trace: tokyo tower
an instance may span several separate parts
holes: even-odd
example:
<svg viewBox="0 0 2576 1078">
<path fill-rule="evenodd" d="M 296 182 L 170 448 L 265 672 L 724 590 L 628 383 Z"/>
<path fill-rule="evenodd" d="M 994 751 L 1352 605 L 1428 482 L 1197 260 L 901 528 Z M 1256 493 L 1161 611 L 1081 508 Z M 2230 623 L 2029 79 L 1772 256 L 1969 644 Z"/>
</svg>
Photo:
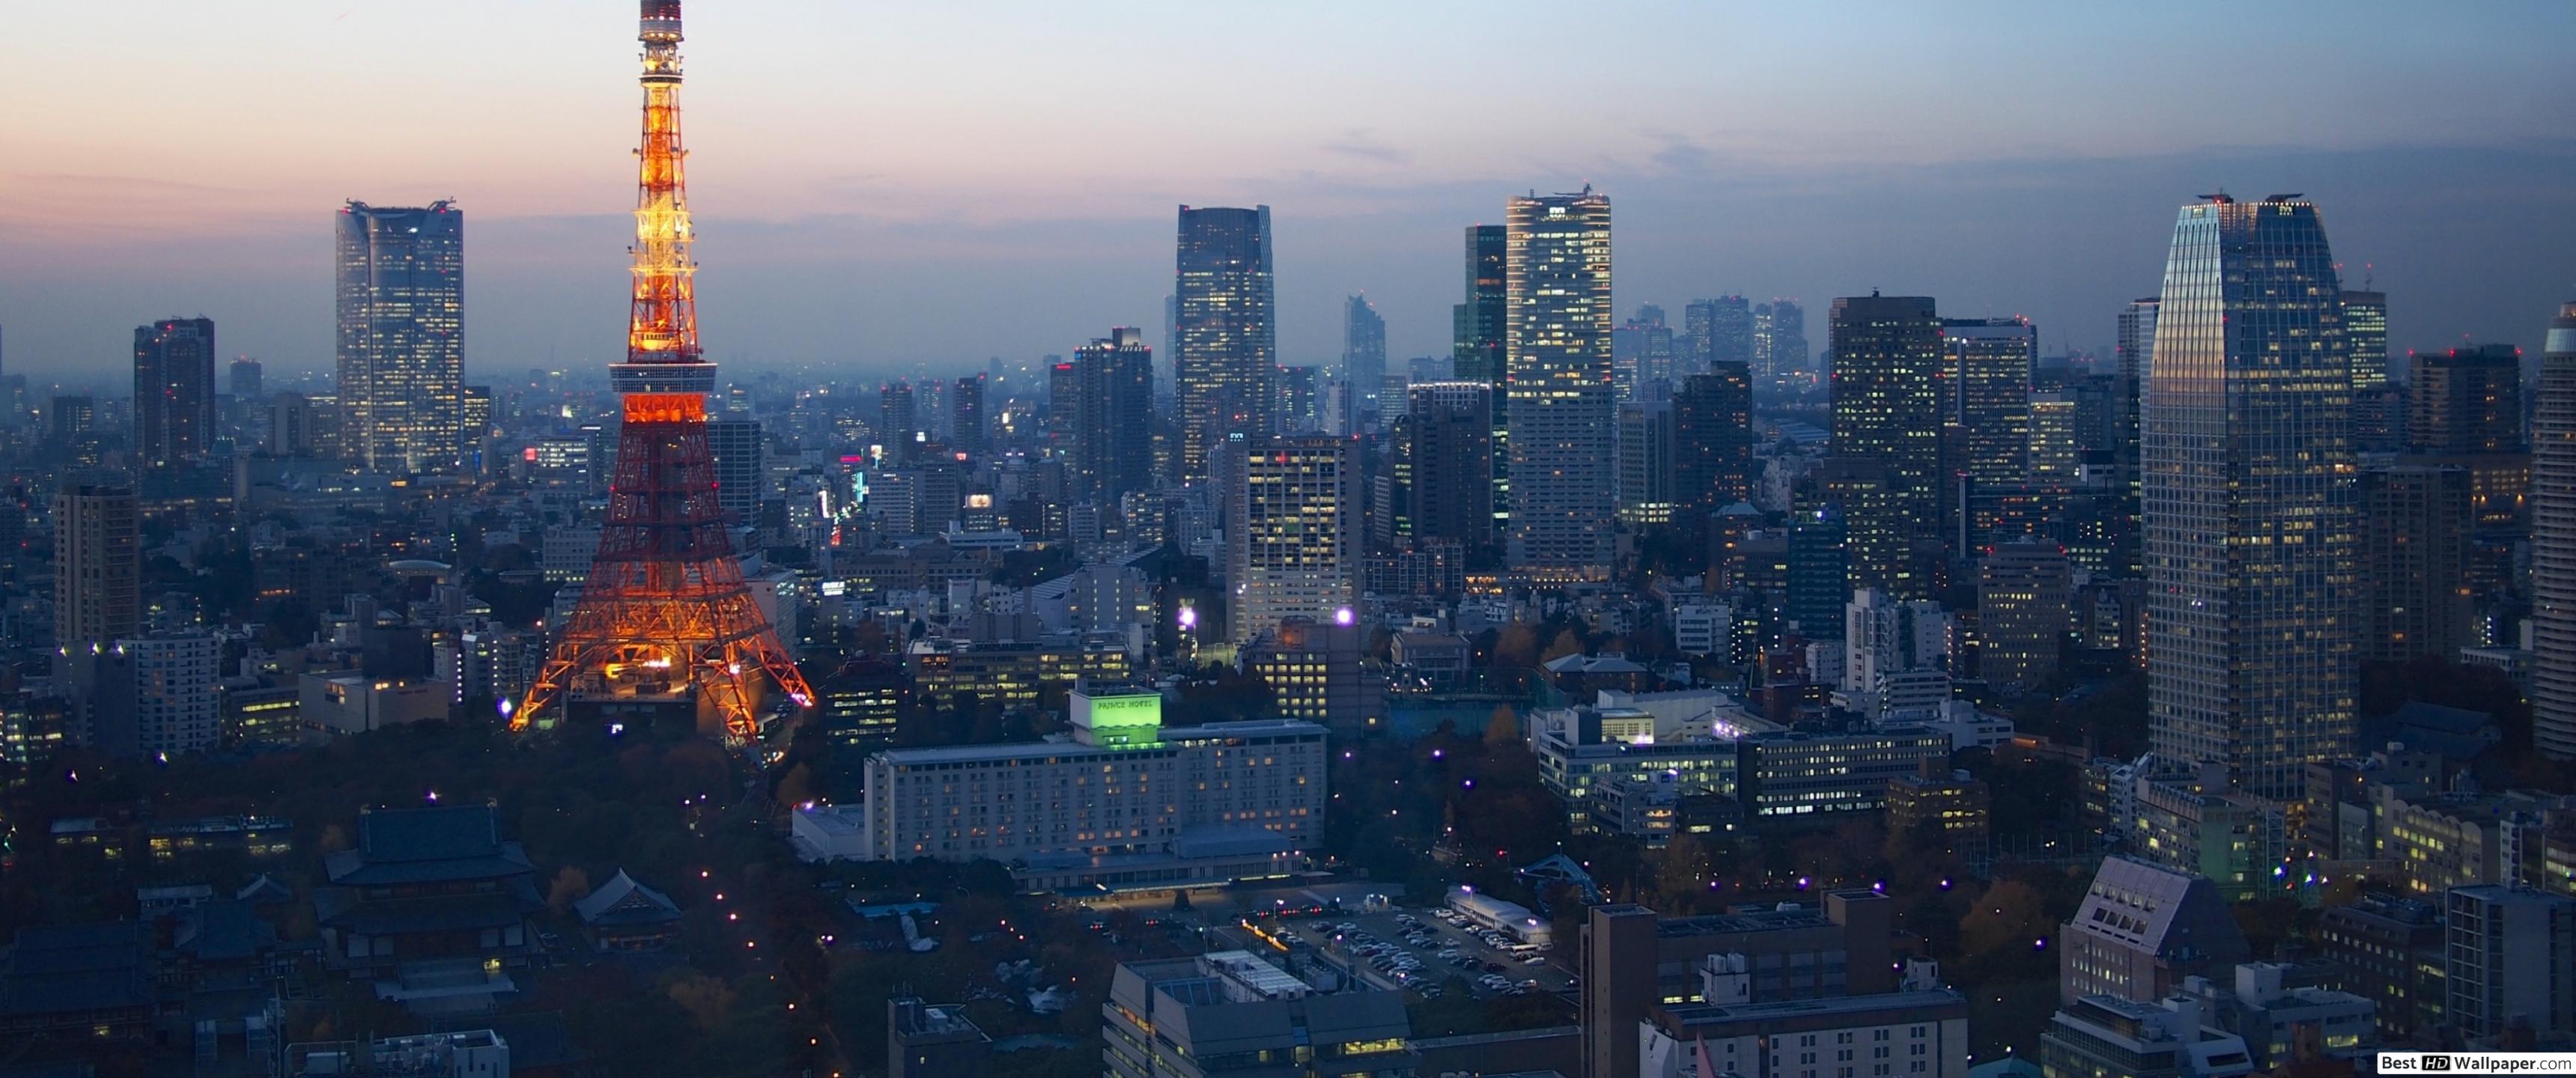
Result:
<svg viewBox="0 0 2576 1078">
<path fill-rule="evenodd" d="M 514 730 L 547 723 L 566 699 L 692 699 L 721 717 L 730 740 L 755 737 L 762 674 L 800 706 L 812 707 L 813 692 L 745 584 L 726 532 L 706 430 L 704 395 L 714 389 L 715 364 L 702 359 L 694 310 L 690 220 L 685 201 L 679 114 L 681 0 L 642 0 L 640 28 L 644 101 L 627 360 L 611 366 L 611 384 L 623 399 L 623 420 L 605 524 L 584 592 L 511 723 Z"/>
</svg>

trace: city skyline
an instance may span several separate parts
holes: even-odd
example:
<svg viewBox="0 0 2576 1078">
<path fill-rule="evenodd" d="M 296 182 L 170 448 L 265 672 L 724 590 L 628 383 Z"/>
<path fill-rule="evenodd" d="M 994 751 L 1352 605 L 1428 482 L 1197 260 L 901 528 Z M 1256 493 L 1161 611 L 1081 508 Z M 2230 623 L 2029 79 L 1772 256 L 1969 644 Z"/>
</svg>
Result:
<svg viewBox="0 0 2576 1078">
<path fill-rule="evenodd" d="M 2109 348 L 2112 310 L 2155 283 L 2158 208 L 2222 184 L 2243 197 L 2296 189 L 2335 205 L 2348 277 L 2389 292 L 2395 350 L 2504 339 L 2539 353 L 2527 310 L 2554 302 L 2567 283 L 2551 256 L 2576 230 L 2560 185 L 2576 128 L 2520 102 L 2564 99 L 2571 79 L 2536 45 L 2572 16 L 2554 7 L 2502 6 L 2436 14 L 2389 6 L 2330 21 L 2287 12 L 2239 14 L 2269 62 L 2242 65 L 2248 43 L 2195 51 L 2156 42 L 2163 15 L 2097 13 L 2012 27 L 2033 46 L 1991 70 L 1898 64 L 1845 86 L 1755 57 L 1728 74 L 1626 58 L 1588 114 L 1546 95 L 1572 84 L 1544 78 L 1497 91 L 1497 102 L 1558 121 L 1544 146 L 1456 113 L 1397 76 L 1352 73 L 1321 80 L 1310 102 L 1251 95 L 1249 133 L 1206 139 L 1193 124 L 1216 105 L 1160 93 L 1161 79 L 1112 79 L 1097 118 L 1025 100 L 1084 43 L 1133 37 L 1185 74 L 1229 58 L 1254 74 L 1295 63 L 1296 45 L 1340 21 L 1323 11 L 1275 15 L 1266 46 L 1206 47 L 1214 27 L 1114 9 L 1067 32 L 1069 17 L 899 13 L 858 29 L 840 12 L 799 8 L 707 12 L 725 90 L 699 109 L 721 167 L 707 203 L 706 287 L 730 298 L 716 357 L 737 371 L 811 366 L 861 377 L 944 372 L 1068 351 L 1106 322 L 1158 327 L 1170 206 L 1268 203 L 1278 208 L 1280 358 L 1328 366 L 1338 352 L 1341 297 L 1365 291 L 1387 316 L 1391 358 L 1446 352 L 1455 228 L 1498 219 L 1507 194 L 1596 184 L 1639 226 L 1623 244 L 1619 311 L 1719 295 L 1934 294 L 1947 309 L 2032 316 L 2047 350 Z M 623 59 L 579 13 L 468 5 L 448 17 L 485 57 L 436 138 L 354 147 L 324 136 L 339 107 L 310 103 L 350 77 L 327 62 L 290 62 L 238 79 L 213 65 L 229 40 L 303 43 L 320 55 L 385 27 L 382 14 L 288 4 L 222 16 L 173 9 L 140 47 L 154 76 L 111 83 L 60 59 L 126 29 L 115 18 L 60 9 L 30 14 L 35 77 L 76 104 L 9 121 L 26 152 L 0 189 L 0 309 L 13 369 L 55 380 L 93 368 L 120 329 L 149 313 L 202 312 L 226 324 L 229 352 L 263 357 L 280 384 L 330 367 L 321 216 L 349 197 L 409 205 L 451 196 L 478 215 L 468 380 L 544 366 L 571 370 L 614 355 L 616 277 L 575 256 L 624 231 L 610 115 L 625 107 L 594 75 Z M 832 33 L 978 35 L 988 43 L 954 72 L 916 77 L 900 63 L 849 88 L 797 63 Z M 2488 63 L 2479 87 L 2425 87 L 2384 101 L 2282 91 L 2474 40 Z M 1604 15 L 1608 28 L 1660 33 L 1716 29 L 1792 45 L 1833 32 L 1813 17 L 1638 6 Z M 1424 48 L 1429 66 L 1462 64 L 1509 21 L 1397 13 L 1369 49 Z M 1957 44 L 2001 19 L 1907 17 L 1841 45 L 1874 56 L 1907 41 Z M 204 147 L 202 169 L 174 176 L 136 151 L 170 144 Z M 1005 305 L 1029 317 L 963 336 L 952 328 Z M 426 50 L 382 59 L 378 78 L 447 60 Z M 2161 94 L 2148 81 L 2175 62 L 2205 76 Z M 1962 262 L 1953 239 L 2006 229 Z M 2281 129 L 2302 132 L 2298 145 L 2251 151 Z M 208 86 L 165 116 L 178 85 Z"/>
</svg>

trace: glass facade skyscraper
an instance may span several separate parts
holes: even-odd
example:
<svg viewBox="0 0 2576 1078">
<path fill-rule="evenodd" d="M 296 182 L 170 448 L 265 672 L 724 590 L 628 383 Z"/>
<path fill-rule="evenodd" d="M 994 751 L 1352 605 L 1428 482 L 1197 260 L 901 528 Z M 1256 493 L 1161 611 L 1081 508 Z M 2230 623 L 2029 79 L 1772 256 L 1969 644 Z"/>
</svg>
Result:
<svg viewBox="0 0 2576 1078">
<path fill-rule="evenodd" d="M 2341 292 L 2342 317 L 2347 347 L 2351 357 L 2352 380 L 2355 391 L 2369 391 L 2379 389 L 2388 383 L 2390 353 L 2387 317 L 2387 297 L 2384 292 L 2352 290 Z"/>
<path fill-rule="evenodd" d="M 1965 560 L 1970 550 L 1988 543 L 1987 523 L 1993 514 L 1986 509 L 1993 499 L 2024 483 L 2028 472 L 2030 376 L 2038 357 L 2037 331 L 2026 318 L 1944 319 L 1944 363 L 1941 388 L 1941 500 L 1944 535 L 1954 560 Z"/>
<path fill-rule="evenodd" d="M 2142 443 L 2151 748 L 2170 763 L 2223 763 L 2236 786 L 2257 796 L 2289 801 L 2302 796 L 2304 764 L 2345 757 L 2354 749 L 2357 678 L 2355 462 L 2349 443 L 2350 357 L 2342 332 L 2342 290 L 2316 206 L 2287 195 L 2250 204 L 2221 196 L 2181 209 L 2165 276 L 2145 396 Z"/>
<path fill-rule="evenodd" d="M 2576 756 L 2576 301 L 2564 304 L 2547 330 L 2533 434 L 2532 557 L 2534 653 L 2531 691 L 2536 745 L 2545 754 L 2564 759 Z"/>
<path fill-rule="evenodd" d="M 1228 435 L 1239 433 L 1256 440 L 1272 432 L 1273 395 L 1269 384 L 1276 361 L 1276 348 L 1270 208 L 1183 207 L 1179 207 L 1173 342 L 1179 451 L 1175 458 L 1176 480 L 1189 481 L 1209 478 L 1209 456 Z"/>
<path fill-rule="evenodd" d="M 1611 347 L 1611 208 L 1608 196 L 1587 189 L 1575 194 L 1514 196 L 1507 205 L 1507 419 L 1511 512 L 1507 529 L 1507 563 L 1514 572 L 1535 581 L 1606 580 L 1611 566 L 1611 524 L 1615 510 L 1614 443 L 1615 408 Z"/>
<path fill-rule="evenodd" d="M 1455 379 L 1487 382 L 1492 388 L 1492 528 L 1500 536 L 1509 518 L 1506 339 L 1509 319 L 1507 280 L 1508 229 L 1501 225 L 1473 225 L 1464 230 L 1465 301 L 1453 307 L 1453 375 Z"/>
<path fill-rule="evenodd" d="M 452 470 L 464 456 L 462 357 L 462 213 L 444 200 L 425 207 L 376 207 L 352 200 L 337 215 L 337 390 L 344 454 L 372 470 L 399 474 Z"/>
<path fill-rule="evenodd" d="M 1355 425 L 1366 422 L 1366 414 L 1375 414 L 1379 424 L 1401 410 L 1403 401 L 1383 399 L 1387 370 L 1385 321 L 1362 294 L 1348 297 L 1345 306 L 1343 377 L 1353 386 L 1352 399 L 1354 411 L 1363 414 L 1350 417 Z"/>
<path fill-rule="evenodd" d="M 1138 329 L 1116 326 L 1109 335 L 1076 350 L 1071 366 L 1072 484 L 1079 498 L 1107 506 L 1118 505 L 1127 494 L 1151 489 L 1152 441 L 1153 358 Z"/>
</svg>

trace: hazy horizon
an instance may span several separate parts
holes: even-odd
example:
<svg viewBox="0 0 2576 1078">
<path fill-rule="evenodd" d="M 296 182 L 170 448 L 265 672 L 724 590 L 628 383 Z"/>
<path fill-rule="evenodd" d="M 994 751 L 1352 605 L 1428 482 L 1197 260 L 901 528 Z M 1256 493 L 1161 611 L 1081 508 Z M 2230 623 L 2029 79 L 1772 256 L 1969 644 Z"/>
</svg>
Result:
<svg viewBox="0 0 2576 1078">
<path fill-rule="evenodd" d="M 699 2 L 689 6 L 685 111 L 706 349 L 733 373 L 802 366 L 853 378 L 946 373 L 1066 351 L 1120 323 L 1143 327 L 1159 353 L 1177 204 L 1273 206 L 1283 363 L 1337 362 L 1342 297 L 1365 291 L 1387 319 L 1390 356 L 1446 355 L 1464 225 L 1499 220 L 1508 194 L 1595 184 L 1614 202 L 1618 310 L 1730 293 L 1803 299 L 1816 348 L 1834 295 L 1932 294 L 1946 316 L 2026 314 L 2046 349 L 2107 349 L 2118 305 L 2157 290 L 2175 206 L 2220 187 L 2246 198 L 2296 190 L 2317 201 L 2347 278 L 2389 291 L 2395 350 L 2506 340 L 2535 352 L 2547 320 L 2576 287 L 2575 76 L 2555 54 L 2576 28 L 2571 5 L 2186 7 L 2133 12 L 2016 7 L 1741 10 L 1643 3 L 1596 13 L 1559 69 L 1479 68 L 1562 14 L 1538 5 L 1211 11 L 1177 5 L 953 11 Z M 466 214 L 468 380 L 606 363 L 622 350 L 636 101 L 632 4 L 526 6 L 475 0 L 406 22 L 414 9 L 339 4 L 47 6 L 13 14 L 27 84 L 49 88 L 41 104 L 0 118 L 13 158 L 0 168 L 0 320 L 9 372 L 120 389 L 134 325 L 171 314 L 213 317 L 223 353 L 261 357 L 276 379 L 331 368 L 331 215 L 345 198 L 400 205 L 453 196 Z"/>
</svg>

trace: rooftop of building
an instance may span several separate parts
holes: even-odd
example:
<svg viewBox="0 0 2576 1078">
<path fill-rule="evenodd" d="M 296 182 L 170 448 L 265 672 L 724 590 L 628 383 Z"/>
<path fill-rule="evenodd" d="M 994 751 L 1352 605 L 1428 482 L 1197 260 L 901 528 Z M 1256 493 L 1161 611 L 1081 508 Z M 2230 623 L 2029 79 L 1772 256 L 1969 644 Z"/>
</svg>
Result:
<svg viewBox="0 0 2576 1078">
<path fill-rule="evenodd" d="M 0 953 L 0 1015 L 46 1015 L 150 1007 L 154 997 L 146 966 L 150 946 L 148 928 L 136 922 L 120 921 L 80 925 L 21 928 L 10 947 Z"/>
<path fill-rule="evenodd" d="M 366 810 L 359 815 L 357 847 L 328 854 L 324 860 L 331 882 L 343 886 L 378 886 L 528 875 L 535 870 L 518 843 L 501 840 L 497 810 L 490 805 Z"/>
<path fill-rule="evenodd" d="M 2243 959 L 2248 951 L 2247 941 L 2213 882 L 2201 877 L 2183 874 L 2138 859 L 2117 855 L 2105 858 L 2068 929 L 2177 960 L 2210 959 L 2228 961 Z"/>
<path fill-rule="evenodd" d="M 1797 1018 L 1848 1017 L 1894 1011 L 1916 1011 L 1955 1007 L 1965 1017 L 1966 997 L 1955 989 L 1942 988 L 1909 990 L 1890 993 L 1737 1004 L 1698 1004 L 1661 1007 L 1657 1013 L 1661 1020 L 1676 1026 L 1701 1026 L 1731 1023 L 1749 1023 L 1766 1026 Z"/>
<path fill-rule="evenodd" d="M 1189 727 L 1162 727 L 1158 736 L 1159 745 L 1139 748 L 1089 746 L 1070 741 L 1049 741 L 983 746 L 952 746 L 883 750 L 873 755 L 889 764 L 900 766 L 980 761 L 1041 759 L 1069 756 L 1121 755 L 1172 747 L 1175 742 L 1230 740 L 1253 737 L 1290 736 L 1324 736 L 1323 726 L 1299 720 L 1248 720 Z"/>
</svg>

